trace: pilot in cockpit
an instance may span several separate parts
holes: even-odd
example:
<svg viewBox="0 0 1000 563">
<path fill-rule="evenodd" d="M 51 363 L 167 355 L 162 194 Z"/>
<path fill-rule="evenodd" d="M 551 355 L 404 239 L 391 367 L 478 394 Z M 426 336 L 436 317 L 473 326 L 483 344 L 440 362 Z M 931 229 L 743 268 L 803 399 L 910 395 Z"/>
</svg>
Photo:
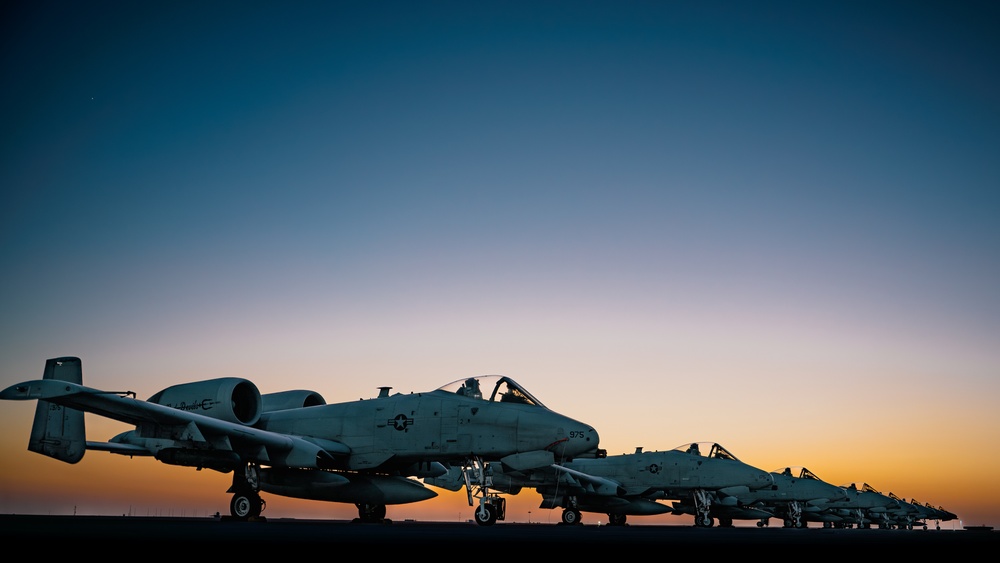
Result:
<svg viewBox="0 0 1000 563">
<path fill-rule="evenodd" d="M 701 455 L 698 444 L 693 442 L 685 452 L 691 454 L 696 455 Z"/>
<path fill-rule="evenodd" d="M 466 396 L 471 398 L 480 399 L 482 398 L 478 380 L 474 378 L 468 378 L 464 384 L 458 389 L 457 394 Z"/>
</svg>

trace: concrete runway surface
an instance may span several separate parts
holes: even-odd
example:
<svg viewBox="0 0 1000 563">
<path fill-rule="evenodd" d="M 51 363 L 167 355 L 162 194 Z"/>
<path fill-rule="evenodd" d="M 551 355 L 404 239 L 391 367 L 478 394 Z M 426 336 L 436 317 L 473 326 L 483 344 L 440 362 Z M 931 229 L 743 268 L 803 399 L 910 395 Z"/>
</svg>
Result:
<svg viewBox="0 0 1000 563">
<path fill-rule="evenodd" d="M 705 548 L 708 554 L 722 551 L 739 553 L 748 547 L 834 547 L 843 555 L 845 549 L 863 549 L 859 554 L 870 554 L 873 547 L 897 553 L 926 553 L 930 550 L 1000 546 L 1000 532 L 961 530 L 798 529 L 737 527 L 729 528 L 661 525 L 634 525 L 618 526 L 506 523 L 483 527 L 474 523 L 394 521 L 378 524 L 366 524 L 337 520 L 266 519 L 242 523 L 228 518 L 13 515 L 0 515 L 0 537 L 6 546 L 21 546 L 50 555 L 58 553 L 81 554 L 99 548 L 113 555 L 116 548 L 140 549 L 144 554 L 186 559 L 198 553 L 199 558 L 211 551 L 229 555 L 244 548 L 267 547 L 287 547 L 292 555 L 303 547 L 336 548 L 348 546 L 365 547 L 379 554 L 415 555 L 412 549 L 445 549 L 438 555 L 459 556 L 453 548 L 484 549 L 496 555 L 509 551 L 513 557 L 524 547 L 546 547 L 563 554 L 571 552 L 595 556 L 594 547 L 618 547 Z"/>
</svg>

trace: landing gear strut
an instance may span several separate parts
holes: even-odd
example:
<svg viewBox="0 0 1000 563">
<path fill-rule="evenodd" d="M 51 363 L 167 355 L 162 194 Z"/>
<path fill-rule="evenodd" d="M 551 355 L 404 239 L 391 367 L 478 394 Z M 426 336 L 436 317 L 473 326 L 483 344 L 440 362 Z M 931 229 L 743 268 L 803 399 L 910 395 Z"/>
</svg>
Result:
<svg viewBox="0 0 1000 563">
<path fill-rule="evenodd" d="M 465 479 L 465 485 L 470 506 L 475 506 L 473 498 L 478 498 L 479 502 L 474 514 L 475 522 L 481 526 L 490 526 L 505 519 L 505 499 L 495 493 L 491 493 L 489 489 L 492 485 L 492 474 L 488 470 L 487 464 L 483 462 L 481 458 L 475 457 L 466 461 L 462 468 L 462 473 Z"/>
<path fill-rule="evenodd" d="M 806 523 L 802 519 L 802 509 L 798 501 L 791 501 L 788 505 L 787 514 L 783 522 L 783 527 L 788 528 L 801 528 L 806 527 Z"/>
<path fill-rule="evenodd" d="M 693 499 L 695 506 L 695 525 L 698 527 L 713 527 L 713 520 L 710 513 L 712 500 L 708 493 L 703 490 L 696 490 L 693 494 Z"/>
<path fill-rule="evenodd" d="M 238 520 L 247 521 L 259 518 L 266 504 L 259 494 L 259 467 L 254 463 L 247 463 L 242 472 L 238 470 L 234 471 L 233 484 L 227 492 L 234 493 L 230 505 L 231 515 Z"/>
</svg>

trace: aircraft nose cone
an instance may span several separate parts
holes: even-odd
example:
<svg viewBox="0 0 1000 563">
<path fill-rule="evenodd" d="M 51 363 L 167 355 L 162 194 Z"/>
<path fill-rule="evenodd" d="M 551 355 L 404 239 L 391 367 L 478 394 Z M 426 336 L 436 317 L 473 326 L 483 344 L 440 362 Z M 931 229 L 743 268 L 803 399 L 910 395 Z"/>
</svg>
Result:
<svg viewBox="0 0 1000 563">
<path fill-rule="evenodd" d="M 569 446 L 566 452 L 571 456 L 578 456 L 584 454 L 589 454 L 597 452 L 599 445 L 599 433 L 592 427 L 586 426 L 579 430 L 575 430 L 571 429 L 568 433 L 569 437 Z"/>
</svg>

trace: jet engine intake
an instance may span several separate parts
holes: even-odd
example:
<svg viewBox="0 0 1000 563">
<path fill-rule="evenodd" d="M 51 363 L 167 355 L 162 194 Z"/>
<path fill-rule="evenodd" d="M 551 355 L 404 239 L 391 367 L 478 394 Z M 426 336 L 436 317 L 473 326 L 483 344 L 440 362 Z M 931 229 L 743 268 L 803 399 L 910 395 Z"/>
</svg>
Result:
<svg viewBox="0 0 1000 563">
<path fill-rule="evenodd" d="M 274 411 L 322 405 L 326 404 L 325 400 L 318 392 L 307 390 L 290 390 L 286 391 L 264 394 L 262 396 L 262 412 L 266 413 Z"/>
<path fill-rule="evenodd" d="M 188 411 L 220 420 L 251 426 L 257 423 L 262 412 L 262 398 L 257 386 L 248 380 L 239 378 L 219 378 L 171 386 L 153 395 L 147 401 L 180 410 Z"/>
</svg>

